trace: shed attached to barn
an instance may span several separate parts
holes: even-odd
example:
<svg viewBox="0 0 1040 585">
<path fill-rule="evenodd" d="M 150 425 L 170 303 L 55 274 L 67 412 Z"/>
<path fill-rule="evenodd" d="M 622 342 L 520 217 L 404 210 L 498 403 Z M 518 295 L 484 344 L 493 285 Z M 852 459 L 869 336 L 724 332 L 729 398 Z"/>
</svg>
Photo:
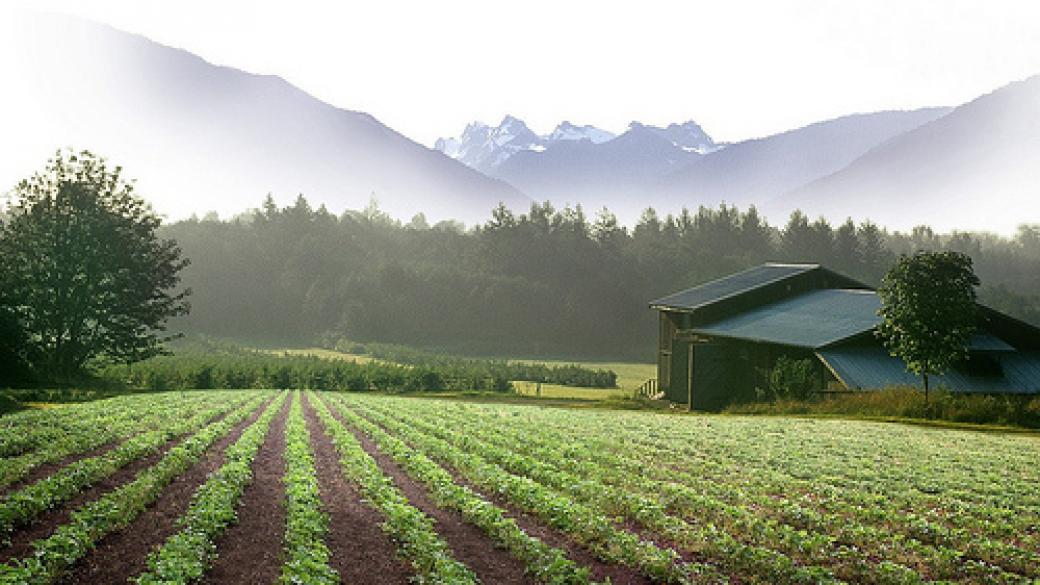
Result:
<svg viewBox="0 0 1040 585">
<path fill-rule="evenodd" d="M 768 264 L 763 265 L 652 301 L 650 307 L 659 311 L 658 386 L 670 400 L 710 410 L 732 402 L 754 400 L 756 388 L 765 387 L 767 376 L 779 357 L 812 360 L 820 389 L 843 390 L 875 389 L 891 386 L 920 386 L 920 379 L 906 372 L 902 361 L 889 355 L 875 338 L 874 331 L 879 322 L 880 298 L 869 286 L 815 264 Z M 970 359 L 935 380 L 937 386 L 961 392 L 1012 393 L 1040 393 L 1040 329 L 980 305 L 980 324 L 970 343 Z"/>
</svg>

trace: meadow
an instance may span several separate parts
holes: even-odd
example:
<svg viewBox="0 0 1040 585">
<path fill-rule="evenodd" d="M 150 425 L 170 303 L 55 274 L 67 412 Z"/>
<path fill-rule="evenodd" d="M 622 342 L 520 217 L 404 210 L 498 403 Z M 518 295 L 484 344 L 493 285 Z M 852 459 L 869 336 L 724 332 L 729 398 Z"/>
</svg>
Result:
<svg viewBox="0 0 1040 585">
<path fill-rule="evenodd" d="M 145 393 L 17 413 L 0 417 L 0 582 L 268 583 L 924 583 L 1031 583 L 1040 577 L 1040 437 L 861 421 L 577 409 L 394 396 L 361 392 L 223 390 Z"/>
</svg>

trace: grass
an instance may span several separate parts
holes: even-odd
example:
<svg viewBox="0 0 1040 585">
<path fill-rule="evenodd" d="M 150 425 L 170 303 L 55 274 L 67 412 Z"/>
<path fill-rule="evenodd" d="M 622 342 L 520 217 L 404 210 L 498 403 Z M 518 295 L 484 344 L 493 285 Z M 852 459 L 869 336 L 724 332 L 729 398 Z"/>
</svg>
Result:
<svg viewBox="0 0 1040 585">
<path fill-rule="evenodd" d="M 352 361 L 360 365 L 371 363 L 384 363 L 378 359 L 367 355 L 347 353 L 318 347 L 310 347 L 308 348 L 282 348 L 262 350 L 272 355 L 309 356 L 332 360 Z"/>
<path fill-rule="evenodd" d="M 883 390 L 850 393 L 813 400 L 780 400 L 770 403 L 736 404 L 726 408 L 725 413 L 738 414 L 849 418 L 868 420 L 887 420 L 935 426 L 966 426 L 1000 429 L 1009 427 L 1040 428 L 1040 397 L 1034 396 L 965 394 L 934 390 L 927 405 L 922 391 L 911 388 L 890 388 Z"/>
<path fill-rule="evenodd" d="M 530 397 L 555 398 L 589 400 L 623 399 L 631 396 L 632 392 L 618 389 L 592 388 L 577 387 L 543 383 L 539 395 L 538 390 L 538 384 L 534 382 L 518 381 L 512 381 L 517 394 Z"/>
<path fill-rule="evenodd" d="M 656 363 L 616 362 L 580 361 L 533 359 L 508 360 L 517 363 L 540 364 L 555 366 L 572 364 L 591 369 L 602 369 L 614 371 L 618 375 L 617 387 L 627 395 L 631 395 L 631 393 L 648 379 L 656 377 Z M 542 385 L 544 394 L 546 385 Z"/>
</svg>

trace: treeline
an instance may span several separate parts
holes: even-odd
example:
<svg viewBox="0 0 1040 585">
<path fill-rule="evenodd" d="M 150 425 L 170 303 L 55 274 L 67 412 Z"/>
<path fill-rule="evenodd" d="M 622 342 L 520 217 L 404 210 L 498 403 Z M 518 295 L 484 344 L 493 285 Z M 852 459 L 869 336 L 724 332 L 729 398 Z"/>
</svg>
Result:
<svg viewBox="0 0 1040 585">
<path fill-rule="evenodd" d="M 796 212 L 783 227 L 770 226 L 756 212 L 723 205 L 663 217 L 648 209 L 631 230 L 604 209 L 590 220 L 581 208 L 556 209 L 549 203 L 533 205 L 525 214 L 498 207 L 484 224 L 469 230 L 450 222 L 430 226 L 421 215 L 406 224 L 391 219 L 374 207 L 338 215 L 312 208 L 303 196 L 281 209 L 269 198 L 258 211 L 227 221 L 211 217 L 178 222 L 164 228 L 164 236 L 176 238 L 193 264 L 184 273 L 184 283 L 194 289 L 192 314 L 175 322 L 183 330 L 257 341 L 312 343 L 323 337 L 437 348 L 456 354 L 502 356 L 621 357 L 646 359 L 652 352 L 657 320 L 646 304 L 654 298 L 767 261 L 818 262 L 875 285 L 899 253 L 919 249 L 949 249 L 969 253 L 983 282 L 980 300 L 1023 319 L 1040 323 L 1040 226 L 1023 227 L 1014 238 L 965 233 L 937 234 L 924 226 L 909 233 L 890 233 L 871 222 L 831 224 Z"/>
<path fill-rule="evenodd" d="M 590 387 L 615 388 L 617 377 L 613 371 L 590 369 L 575 365 L 552 366 L 491 360 L 457 358 L 382 343 L 364 347 L 341 341 L 336 349 L 357 354 L 362 353 L 378 359 L 367 363 L 312 356 L 265 352 L 205 339 L 178 344 L 173 355 L 157 357 L 130 365 L 107 365 L 98 372 L 102 380 L 134 389 L 155 390 L 273 388 L 308 388 L 320 390 L 367 391 L 484 391 L 513 392 L 512 381 L 528 381 Z"/>
<path fill-rule="evenodd" d="M 502 360 L 474 359 L 437 353 L 400 345 L 377 343 L 362 344 L 345 340 L 328 341 L 324 344 L 335 350 L 351 354 L 362 354 L 394 363 L 422 366 L 439 366 L 450 370 L 483 371 L 485 377 L 593 388 L 615 388 L 617 384 L 617 373 L 606 369 L 593 369 L 571 364 L 556 365 Z"/>
<path fill-rule="evenodd" d="M 102 378 L 124 384 L 129 387 L 150 390 L 300 388 L 337 391 L 369 391 L 414 392 L 447 390 L 512 392 L 514 387 L 508 377 L 489 377 L 485 371 L 477 369 L 464 369 L 433 365 L 423 366 L 407 366 L 373 362 L 364 364 L 305 356 L 280 356 L 257 353 L 234 355 L 201 355 L 188 353 L 154 358 L 132 365 L 110 365 L 98 372 Z"/>
</svg>

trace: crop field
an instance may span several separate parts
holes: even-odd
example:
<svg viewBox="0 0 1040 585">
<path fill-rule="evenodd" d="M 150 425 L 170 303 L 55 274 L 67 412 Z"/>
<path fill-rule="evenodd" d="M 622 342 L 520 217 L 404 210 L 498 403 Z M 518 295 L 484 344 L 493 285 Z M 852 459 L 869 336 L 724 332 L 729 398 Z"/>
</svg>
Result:
<svg viewBox="0 0 1040 585">
<path fill-rule="evenodd" d="M 1036 583 L 1040 573 L 1040 438 L 852 421 L 670 414 L 462 402 L 361 393 L 244 390 L 173 392 L 126 396 L 46 410 L 23 411 L 0 419 L 0 583 L 444 583 Z"/>
</svg>

